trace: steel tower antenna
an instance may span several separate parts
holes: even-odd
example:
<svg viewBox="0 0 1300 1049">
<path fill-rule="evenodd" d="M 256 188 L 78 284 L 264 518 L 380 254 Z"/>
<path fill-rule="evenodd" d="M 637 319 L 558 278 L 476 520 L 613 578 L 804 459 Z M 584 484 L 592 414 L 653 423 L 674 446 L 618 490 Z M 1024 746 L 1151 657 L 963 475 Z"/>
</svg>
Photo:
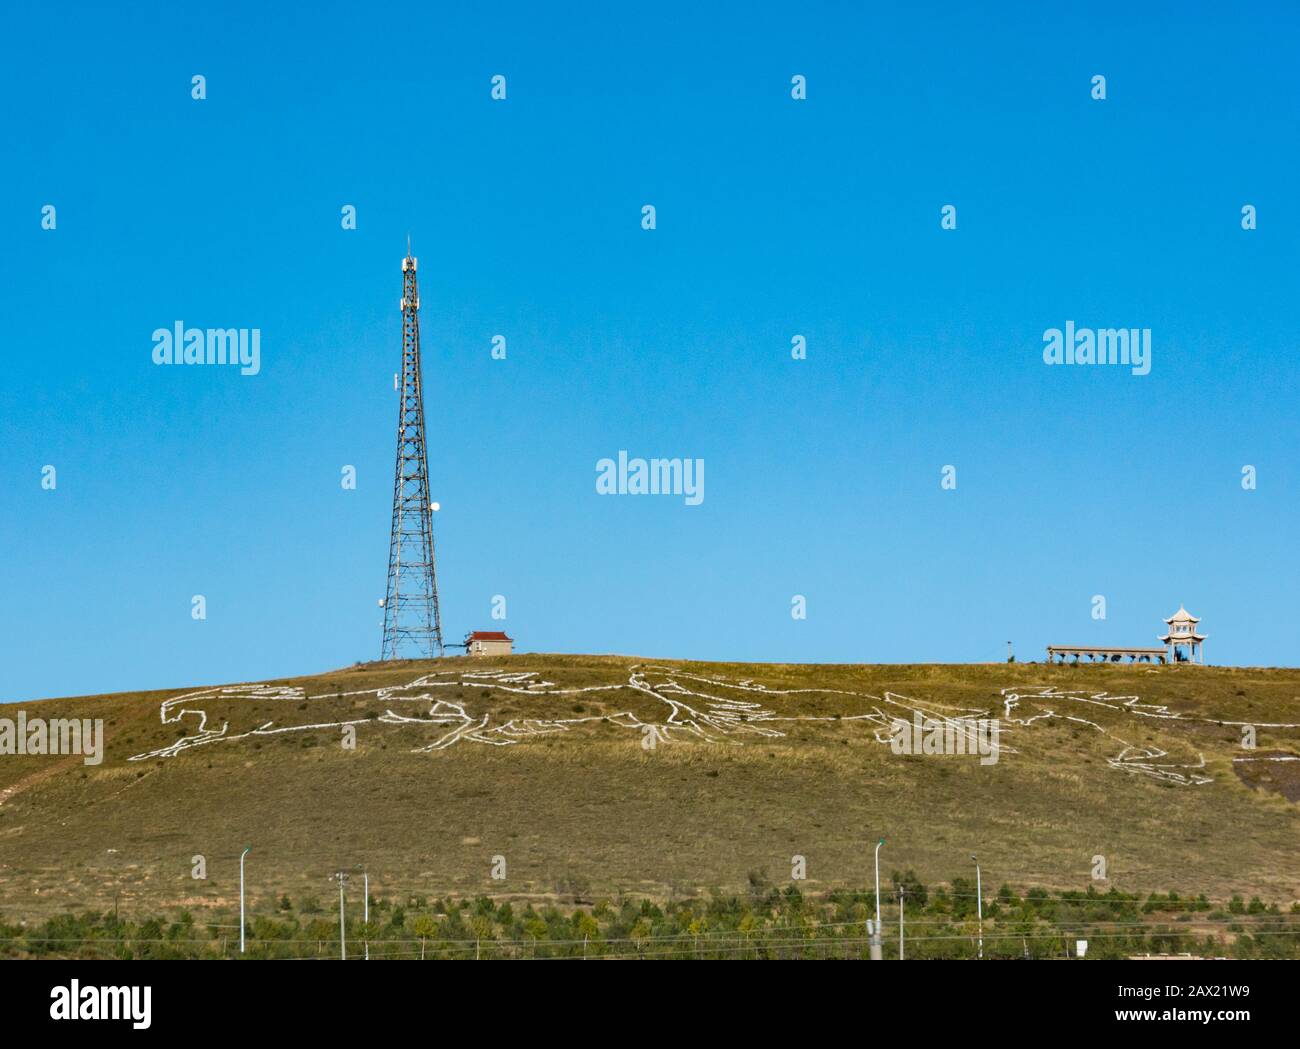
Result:
<svg viewBox="0 0 1300 1049">
<path fill-rule="evenodd" d="M 412 658 L 431 658 L 444 655 L 436 580 L 426 438 L 418 316 L 417 259 L 411 255 L 408 240 L 408 254 L 402 261 L 403 293 L 401 301 L 403 348 L 392 521 L 381 660 Z"/>
</svg>

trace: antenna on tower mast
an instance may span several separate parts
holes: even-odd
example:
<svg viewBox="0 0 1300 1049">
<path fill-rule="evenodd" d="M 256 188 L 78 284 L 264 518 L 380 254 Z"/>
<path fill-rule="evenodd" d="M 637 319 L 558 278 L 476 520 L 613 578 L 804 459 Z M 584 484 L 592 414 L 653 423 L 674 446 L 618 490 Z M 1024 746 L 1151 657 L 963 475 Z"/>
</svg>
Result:
<svg viewBox="0 0 1300 1049">
<path fill-rule="evenodd" d="M 416 272 L 408 235 L 408 253 L 402 262 L 403 290 L 401 301 L 403 344 L 392 521 L 381 660 L 408 658 L 431 658 L 444 655 L 436 579 L 432 517 L 434 506 L 430 496 L 418 316 L 420 302 Z"/>
</svg>

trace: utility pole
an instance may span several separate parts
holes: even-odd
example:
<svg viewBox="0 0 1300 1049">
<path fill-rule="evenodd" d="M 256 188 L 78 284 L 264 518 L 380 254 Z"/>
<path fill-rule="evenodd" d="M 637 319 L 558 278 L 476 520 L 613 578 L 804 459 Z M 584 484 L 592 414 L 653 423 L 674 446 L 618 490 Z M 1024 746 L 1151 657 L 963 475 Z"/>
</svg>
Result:
<svg viewBox="0 0 1300 1049">
<path fill-rule="evenodd" d="M 973 853 L 970 858 L 976 862 L 977 876 L 977 906 L 979 922 L 978 958 L 983 959 L 983 937 L 982 914 L 982 885 L 980 868 L 977 860 Z"/>
<path fill-rule="evenodd" d="M 347 877 L 346 871 L 339 870 L 336 875 L 339 882 L 340 890 L 340 934 L 341 960 L 346 960 L 346 938 L 345 915 L 345 905 L 344 888 Z"/>
<path fill-rule="evenodd" d="M 365 897 L 363 921 L 368 927 L 369 915 L 369 902 L 368 879 L 368 873 L 363 869 L 363 884 Z M 365 954 L 365 960 L 369 960 L 369 956 L 368 937 L 364 944 Z"/>
<path fill-rule="evenodd" d="M 401 302 L 403 349 L 390 546 L 381 660 L 441 657 L 444 653 L 436 579 L 432 515 L 439 505 L 431 502 L 428 466 L 418 311 L 420 303 L 416 274 L 417 262 L 408 245 L 408 254 L 402 261 L 403 291 Z"/>
<path fill-rule="evenodd" d="M 875 893 L 876 915 L 874 930 L 869 927 L 870 960 L 882 960 L 883 956 L 881 940 L 883 929 L 881 918 L 880 883 L 879 874 L 879 850 L 886 840 L 882 838 L 878 841 L 875 851 Z"/>
<path fill-rule="evenodd" d="M 905 890 L 901 883 L 898 890 L 899 896 L 899 959 L 903 961 L 905 957 L 904 950 L 904 912 Z"/>
<path fill-rule="evenodd" d="M 242 851 L 240 859 L 240 954 L 245 953 L 245 931 L 246 927 L 245 916 L 245 858 L 252 846 L 248 846 Z"/>
</svg>

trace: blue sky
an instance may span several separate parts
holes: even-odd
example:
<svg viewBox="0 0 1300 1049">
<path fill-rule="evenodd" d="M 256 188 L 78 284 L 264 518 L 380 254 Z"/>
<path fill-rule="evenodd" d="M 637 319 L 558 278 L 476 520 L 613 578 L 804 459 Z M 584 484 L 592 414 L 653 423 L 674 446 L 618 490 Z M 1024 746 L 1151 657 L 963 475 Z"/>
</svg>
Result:
<svg viewBox="0 0 1300 1049">
<path fill-rule="evenodd" d="M 1040 657 L 1047 642 L 1151 644 L 1180 601 L 1202 618 L 1211 662 L 1296 665 L 1297 471 L 1297 11 L 1292 5 L 1169 6 L 754 4 L 743 19 L 690 4 L 568 6 L 303 5 L 292 15 L 253 6 L 133 5 L 125 15 L 91 5 L 12 9 L 1 37 L 4 366 L 0 374 L 0 700 L 306 674 L 378 656 L 391 498 L 402 257 L 409 232 L 420 263 L 426 401 L 445 631 L 506 628 L 525 650 L 793 662 L 976 661 Z M 151 332 L 175 323 L 261 329 L 261 374 L 153 365 Z M 595 463 L 618 452 L 705 460 L 706 499 L 597 496 Z M 1065 325 L 1151 328 L 1152 372 L 1044 365 L 1043 331 Z M 507 100 L 490 99 L 492 75 L 507 77 Z M 490 358 L 492 335 L 507 336 L 507 360 Z M 1241 229 L 1242 205 L 1257 207 L 1258 230 Z M 494 594 L 508 599 L 504 624 L 489 617 Z M 342 205 L 356 205 L 358 229 L 341 229 Z M 939 228 L 944 204 L 957 207 L 957 230 Z M 340 488 L 341 466 L 357 467 L 356 491 Z M 793 335 L 807 337 L 807 360 L 790 359 Z M 789 97 L 793 75 L 807 77 L 807 100 Z M 192 595 L 206 596 L 207 620 L 190 618 Z M 1107 76 L 1107 99 L 1090 98 L 1093 75 Z M 807 597 L 808 619 L 791 619 L 794 594 Z M 642 205 L 656 206 L 657 229 L 641 229 Z M 43 205 L 57 207 L 57 229 L 41 229 Z M 191 99 L 193 75 L 206 76 L 207 99 Z M 957 466 L 957 489 L 939 487 L 946 464 Z M 44 465 L 57 467 L 57 489 L 41 489 Z"/>
</svg>

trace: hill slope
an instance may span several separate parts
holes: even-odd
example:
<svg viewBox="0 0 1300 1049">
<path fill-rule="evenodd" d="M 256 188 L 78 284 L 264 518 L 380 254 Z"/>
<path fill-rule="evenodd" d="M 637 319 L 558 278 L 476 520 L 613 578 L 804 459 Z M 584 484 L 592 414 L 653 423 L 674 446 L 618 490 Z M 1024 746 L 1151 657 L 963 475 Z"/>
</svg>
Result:
<svg viewBox="0 0 1300 1049">
<path fill-rule="evenodd" d="M 1296 858 L 1300 835 L 1300 762 L 1270 759 L 1300 753 L 1300 670 L 1127 666 L 808 666 L 688 663 L 617 657 L 522 655 L 505 659 L 362 665 L 318 676 L 245 685 L 0 705 L 0 718 L 104 718 L 107 744 L 103 764 L 87 767 L 79 757 L 0 756 L 0 906 L 10 918 L 75 907 L 223 906 L 238 898 L 238 853 L 251 843 L 249 883 L 254 896 L 328 896 L 332 871 L 365 863 L 375 892 L 433 894 L 674 893 L 742 887 L 753 870 L 784 883 L 796 854 L 807 858 L 807 890 L 870 884 L 872 845 L 883 835 L 882 871 L 912 868 L 926 881 L 968 873 L 970 853 L 978 853 L 987 884 L 1206 893 L 1219 898 L 1238 892 L 1284 903 L 1300 895 Z M 970 755 L 896 755 L 889 745 L 890 723 L 922 716 L 998 718 L 1001 748 L 992 764 Z M 1243 724 L 1257 725 L 1258 751 L 1242 749 Z M 1105 857 L 1108 881 L 1090 882 L 1095 856 Z M 191 878 L 196 855 L 206 858 L 207 880 Z M 505 858 L 505 880 L 490 877 L 497 856 Z"/>
</svg>

